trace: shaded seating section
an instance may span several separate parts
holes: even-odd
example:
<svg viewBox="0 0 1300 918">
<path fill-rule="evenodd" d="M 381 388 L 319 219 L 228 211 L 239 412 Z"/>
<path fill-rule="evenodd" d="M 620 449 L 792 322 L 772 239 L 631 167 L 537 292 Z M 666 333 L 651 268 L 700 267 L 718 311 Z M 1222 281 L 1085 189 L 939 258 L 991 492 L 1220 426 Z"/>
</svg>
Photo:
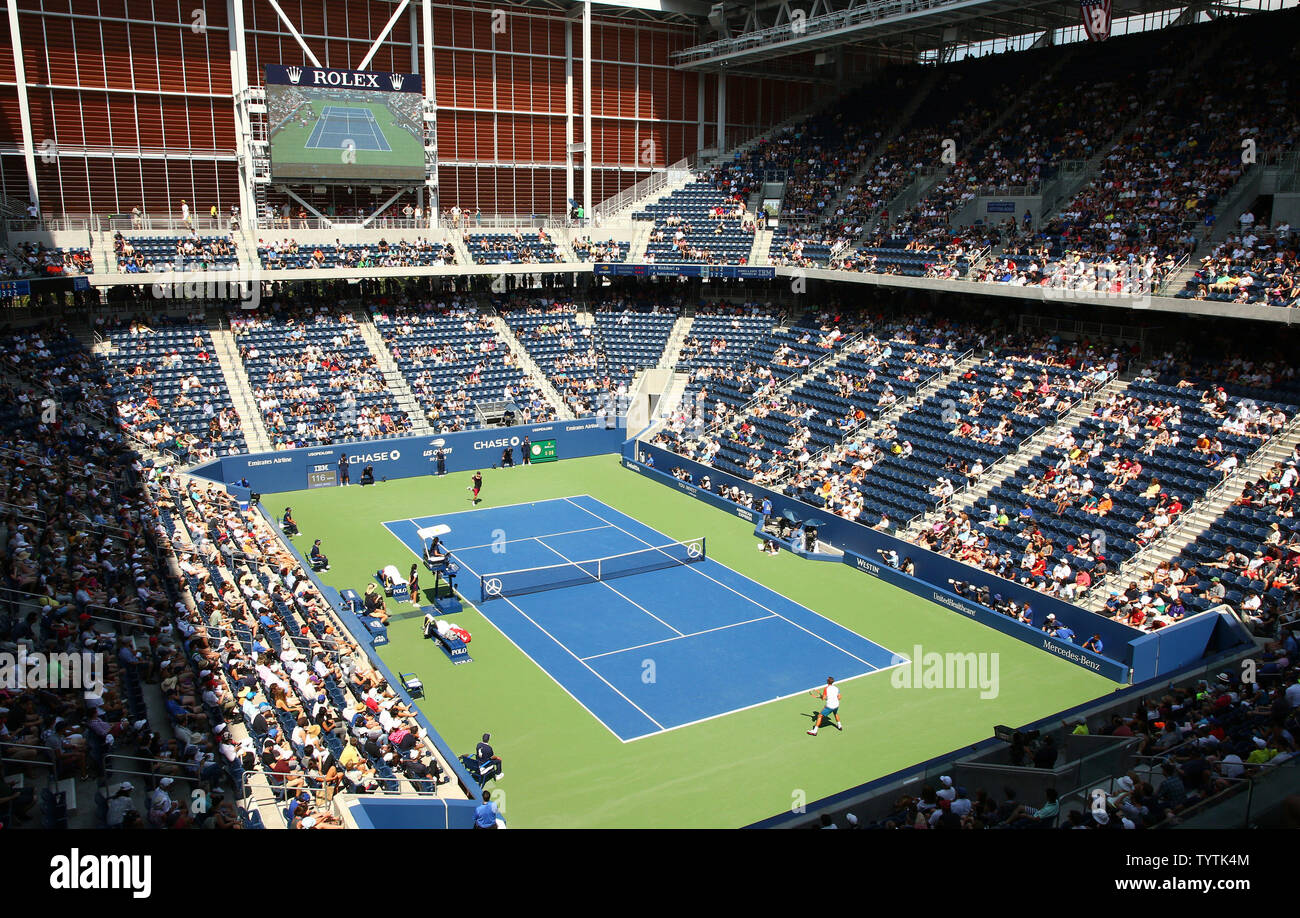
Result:
<svg viewBox="0 0 1300 918">
<path fill-rule="evenodd" d="M 1180 254 L 1193 250 L 1206 218 L 1245 171 L 1241 140 L 1248 132 L 1258 151 L 1291 148 L 1300 134 L 1299 110 L 1294 93 L 1286 91 L 1288 62 L 1294 43 L 1291 37 L 1300 17 L 1294 10 L 1274 16 L 1245 17 L 1216 28 L 1212 38 L 1223 43 L 1224 52 L 1211 54 L 1195 68 L 1185 67 L 1186 41 L 1170 45 L 1170 55 L 1154 67 L 1144 67 L 1149 83 L 1140 95 L 1145 107 L 1112 154 L 1103 160 L 1095 177 L 1060 208 L 1042 228 L 1042 238 L 1053 242 L 1054 255 L 1068 251 Z M 1199 35 L 1212 40 L 1201 25 Z M 1177 30 L 1191 38 L 1193 30 Z"/>
<path fill-rule="evenodd" d="M 372 243 L 299 243 L 290 239 L 266 245 L 259 242 L 258 253 L 261 266 L 270 269 L 371 268 L 386 267 L 423 267 L 455 264 L 454 247 L 449 243 L 436 243 L 421 237 L 414 240 L 399 239 L 391 241 L 382 239 Z"/>
<path fill-rule="evenodd" d="M 806 233 L 802 233 L 788 226 L 780 226 L 774 231 L 769 252 L 769 261 L 774 264 L 807 267 L 825 267 L 829 265 L 833 251 L 838 251 L 835 240 L 815 231 Z"/>
<path fill-rule="evenodd" d="M 95 400 L 98 381 L 81 376 L 59 430 L 33 431 L 0 420 L 6 447 L 0 451 L 0 501 L 5 505 L 6 538 L 0 548 L 5 574 L 5 602 L 0 610 L 0 634 L 32 653 L 97 654 L 103 681 L 88 691 L 51 691 L 34 684 L 8 687 L 4 705 L 11 713 L 1 771 L 10 781 L 30 765 L 47 764 L 26 776 L 75 781 L 80 807 L 102 827 L 108 824 L 107 796 L 121 771 L 129 771 L 134 790 L 122 789 L 115 807 L 117 821 L 134 809 L 137 827 L 185 829 L 223 812 L 238 824 L 242 768 L 228 767 L 214 726 L 221 722 L 219 704 L 208 702 L 200 666 L 190 659 L 172 625 L 181 593 L 169 573 L 170 543 L 156 516 L 149 471 L 120 439 L 95 428 L 82 428 L 78 411 Z M 167 703 L 167 714 L 152 713 L 144 695 L 146 679 Z M 57 363 L 69 381 L 80 370 L 77 353 L 69 351 Z M 45 828 L 67 828 L 66 816 L 50 810 L 43 812 Z M 212 805 L 200 814 L 190 808 L 191 790 L 200 790 Z M 7 827 L 17 827 L 20 814 L 8 804 L 2 806 Z M 38 625 L 24 634 L 19 626 L 30 614 Z M 26 505 L 37 491 L 43 496 L 39 507 Z"/>
<path fill-rule="evenodd" d="M 157 449 L 173 451 L 185 462 L 244 451 L 248 448 L 225 378 L 214 354 L 211 336 L 203 323 L 157 315 L 147 325 L 134 321 L 120 324 L 105 335 L 111 348 L 103 356 L 110 370 L 109 388 L 119 417 L 135 436 Z"/>
<path fill-rule="evenodd" d="M 256 402 L 275 448 L 298 447 L 401 435 L 412 427 L 409 417 L 395 406 L 394 398 L 351 314 L 309 307 L 295 314 L 262 313 L 251 316 L 231 316 L 230 325 Z"/>
<path fill-rule="evenodd" d="M 375 311 L 373 320 L 430 425 L 441 433 L 483 427 L 476 403 L 511 402 L 517 423 L 538 422 L 555 419 L 554 409 L 519 367 L 508 345 L 497 334 L 490 317 L 479 313 L 476 307 L 456 304 L 442 310 L 403 308 Z"/>
<path fill-rule="evenodd" d="M 829 455 L 830 469 L 802 472 L 786 488 L 811 503 L 850 518 L 876 525 L 884 516 L 897 526 L 936 508 L 942 501 L 973 483 L 994 464 L 1017 450 L 1022 442 L 1056 421 L 1086 391 L 1100 385 L 1104 376 L 1036 360 L 1030 350 L 1009 349 L 980 362 L 908 409 L 877 436 L 869 436 Z M 964 336 L 956 335 L 947 350 L 949 367 L 962 357 L 968 342 Z"/>
<path fill-rule="evenodd" d="M 115 234 L 114 249 L 118 270 L 123 273 L 163 272 L 170 271 L 227 271 L 238 267 L 237 245 L 231 236 L 125 236 L 120 232 Z"/>
<path fill-rule="evenodd" d="M 915 277 L 932 277 L 944 269 L 951 268 L 952 276 L 960 277 L 965 276 L 969 268 L 968 246 L 962 245 L 960 241 L 942 245 L 911 240 L 907 238 L 884 239 L 879 244 L 862 247 L 846 258 L 841 265 L 842 269 L 871 273 L 884 273 Z"/>
<path fill-rule="evenodd" d="M 111 420 L 114 416 L 114 404 L 107 391 L 108 375 L 102 365 L 66 325 L 49 323 L 21 329 L 11 329 L 0 336 L 0 358 L 8 374 L 16 378 L 18 384 L 6 385 L 5 398 L 0 399 L 0 422 L 9 430 L 34 431 L 43 421 L 48 405 L 42 404 L 49 398 L 55 402 L 55 420 L 73 410 L 83 409 L 101 418 Z"/>
<path fill-rule="evenodd" d="M 3 276 L 9 278 L 23 278 L 64 275 L 87 275 L 95 273 L 90 249 L 85 247 L 52 247 L 37 243 L 19 243 L 13 247 L 13 255 L 6 253 Z"/>
<path fill-rule="evenodd" d="M 526 233 L 467 233 L 465 238 L 466 246 L 475 264 L 528 263 L 554 263 L 560 261 L 554 241 L 542 230 L 530 231 Z"/>
<path fill-rule="evenodd" d="M 1036 193 L 1044 180 L 1054 177 L 1064 160 L 1087 160 L 1117 130 L 1115 111 L 1133 109 L 1153 58 L 1161 59 L 1184 40 L 1175 34 L 1161 33 L 1140 39 L 1146 53 L 1137 54 L 1137 42 L 1120 41 L 1025 52 L 967 65 L 966 80 L 954 87 L 957 99 L 966 98 L 966 106 L 987 106 L 999 116 L 1011 108 L 1015 113 L 1000 124 L 987 117 L 955 122 L 949 136 L 955 141 L 954 160 L 919 202 L 892 217 L 890 230 L 897 235 L 913 238 L 943 236 L 950 232 L 949 220 L 979 194 Z M 985 214 L 978 214 L 978 222 L 998 222 Z"/>
<path fill-rule="evenodd" d="M 695 262 L 739 265 L 747 263 L 753 244 L 754 226 L 745 213 L 743 199 L 725 194 L 706 179 L 700 179 L 631 215 L 633 220 L 653 221 L 654 225 L 646 250 L 647 261 L 657 262 Z"/>
</svg>

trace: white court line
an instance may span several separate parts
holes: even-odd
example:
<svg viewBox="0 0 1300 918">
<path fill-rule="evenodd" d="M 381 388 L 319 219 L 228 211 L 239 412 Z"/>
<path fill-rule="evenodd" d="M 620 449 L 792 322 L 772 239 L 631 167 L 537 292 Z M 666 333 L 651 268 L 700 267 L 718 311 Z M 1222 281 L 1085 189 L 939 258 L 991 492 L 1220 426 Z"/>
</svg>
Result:
<svg viewBox="0 0 1300 918">
<path fill-rule="evenodd" d="M 478 612 L 504 638 L 557 685 L 576 703 L 615 737 L 621 743 L 627 743 L 631 741 L 623 738 L 599 716 L 592 711 L 579 699 L 553 674 L 516 643 L 504 629 L 499 626 L 476 605 L 471 603 Z M 500 600 L 509 604 L 522 616 L 530 622 L 557 645 L 581 664 L 658 728 L 661 732 L 667 729 L 591 667 L 564 644 L 543 628 L 507 597 L 500 597 Z M 456 561 L 478 579 L 480 574 L 458 557 Z M 419 557 L 411 547 L 390 531 L 414 556 Z M 650 733 L 632 739 L 637 739 L 656 734 Z M 405 522 L 415 522 L 411 518 Z"/>
<path fill-rule="evenodd" d="M 476 512 L 492 509 L 504 509 L 525 506 L 535 506 L 546 503 L 570 501 L 572 497 L 586 495 L 574 495 L 570 497 L 552 498 L 539 501 L 526 501 L 503 505 L 497 505 L 478 507 L 460 511 L 455 511 L 416 518 L 411 518 L 388 521 L 392 523 L 407 522 L 414 522 L 418 519 L 423 520 L 429 520 L 440 519 L 444 517 Z"/>
<path fill-rule="evenodd" d="M 778 616 L 768 615 L 744 621 L 733 623 L 691 633 L 682 634 L 680 637 L 670 638 L 654 641 L 593 655 L 583 658 L 585 660 L 592 660 L 657 645 L 674 642 L 685 638 L 689 638 L 767 620 Z"/>
<path fill-rule="evenodd" d="M 517 542 L 523 542 L 575 533 L 598 531 L 602 529 L 613 528 L 608 526 L 602 526 L 583 529 L 569 530 L 536 536 L 522 537 L 517 539 L 505 540 L 498 542 L 487 543 L 480 545 L 459 547 L 457 551 L 465 551 L 491 547 L 500 544 L 511 544 Z"/>
<path fill-rule="evenodd" d="M 683 632 L 675 628 L 659 617 L 615 588 L 606 581 L 598 580 L 597 582 L 605 586 L 631 604 L 672 631 L 680 637 L 684 636 Z M 572 564 L 577 564 L 562 553 L 538 539 L 538 543 L 555 553 L 565 561 Z"/>
<path fill-rule="evenodd" d="M 757 702 L 734 709 L 665 728 L 661 732 L 670 732 L 759 707 L 778 701 L 786 700 L 807 694 L 808 690 L 801 690 L 766 700 Z M 874 675 L 910 663 L 910 659 L 902 662 L 868 672 L 836 680 L 837 685 Z M 633 742 L 637 740 L 660 735 L 658 732 L 640 736 L 626 742 Z"/>
<path fill-rule="evenodd" d="M 507 597 L 500 597 L 514 608 L 522 616 L 536 626 L 554 642 L 581 663 L 598 678 L 659 728 L 659 732 L 644 733 L 627 740 L 617 734 L 601 717 L 597 715 L 589 708 L 553 674 L 523 649 L 498 625 L 479 609 L 479 613 L 513 646 L 527 659 L 540 669 L 558 686 L 584 710 L 622 743 L 627 744 L 665 733 L 700 724 L 705 722 L 756 708 L 777 701 L 786 700 L 806 694 L 808 690 L 802 690 L 779 696 L 708 716 L 670 727 L 665 727 L 653 718 L 607 680 L 587 665 L 584 658 L 579 657 L 565 645 L 547 632 L 513 602 Z M 603 522 L 605 526 L 593 528 L 606 528 L 611 527 L 619 530 L 639 541 L 651 547 L 656 547 L 618 525 L 607 520 L 587 508 L 575 503 L 573 498 L 583 496 L 590 498 L 590 495 L 574 495 L 569 497 L 547 499 L 539 502 L 523 502 L 501 506 L 497 508 L 506 507 L 529 506 L 544 503 L 563 501 L 571 503 L 579 509 Z M 913 662 L 905 658 L 898 663 L 878 668 L 821 637 L 814 634 L 814 636 L 863 663 L 868 667 L 870 671 L 845 678 L 836 680 L 838 684 L 850 682 L 862 677 L 875 675 Z M 777 617 L 804 631 L 809 630 L 790 621 L 778 613 L 774 612 L 752 598 L 745 596 L 726 584 L 721 583 L 710 576 L 698 570 L 699 565 L 684 565 L 688 568 L 694 569 L 703 576 L 726 588 L 768 612 L 769 616 L 747 622 L 741 622 L 736 624 L 748 624 L 771 617 Z M 457 511 L 451 513 L 419 518 L 427 520 L 464 513 L 476 512 L 481 509 L 494 509 L 492 508 L 475 508 L 471 510 Z M 801 604 L 796 603 L 778 592 L 784 598 L 810 613 L 827 621 L 842 627 L 833 621 Z M 481 579 L 479 574 L 461 559 L 457 558 L 458 563 L 476 577 Z M 419 526 L 415 519 L 388 521 L 393 523 L 408 522 Z M 666 643 L 676 641 L 681 639 L 674 637 L 658 643 Z M 638 648 L 632 647 L 609 653 L 618 653 Z M 403 540 L 402 544 L 413 554 L 416 554 Z M 397 538 L 396 534 L 390 530 L 390 534 Z M 595 655 L 586 659 L 596 659 Z M 903 656 L 898 654 L 892 654 L 896 657 Z M 472 604 L 477 610 L 478 604 Z M 596 656 L 604 656 L 609 654 L 602 654 Z M 888 648 L 881 647 L 882 651 Z M 682 635 L 687 637 L 692 635 Z"/>
<path fill-rule="evenodd" d="M 752 598 L 745 595 L 734 588 L 699 570 L 700 564 L 684 565 L 686 569 L 690 570 L 721 586 L 762 609 L 781 618 L 793 626 L 820 640 L 869 667 L 873 672 L 881 669 L 861 658 L 824 637 L 792 621 Z M 571 498 L 566 498 L 567 501 L 595 518 L 599 519 L 648 546 L 655 547 L 650 543 L 620 526 L 605 519 L 598 514 L 574 502 Z M 843 628 L 843 626 L 798 603 L 794 603 L 807 611 Z M 883 650 L 888 650 L 872 641 L 873 644 Z M 793 603 L 788 597 L 783 597 Z"/>
</svg>

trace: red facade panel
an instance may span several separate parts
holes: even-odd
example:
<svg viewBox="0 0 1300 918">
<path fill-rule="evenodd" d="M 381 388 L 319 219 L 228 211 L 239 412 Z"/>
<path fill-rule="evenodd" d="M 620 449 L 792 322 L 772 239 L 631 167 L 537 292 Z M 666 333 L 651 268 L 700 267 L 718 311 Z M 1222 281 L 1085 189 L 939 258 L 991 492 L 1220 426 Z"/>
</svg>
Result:
<svg viewBox="0 0 1300 918">
<path fill-rule="evenodd" d="M 47 204 L 57 198 L 69 209 L 116 207 L 116 197 L 148 199 L 152 208 L 172 206 L 183 193 L 194 202 L 216 195 L 235 200 L 235 188 L 216 188 L 236 175 L 234 163 L 217 163 L 196 151 L 233 150 L 235 143 L 226 0 L 96 0 L 96 14 L 69 18 L 62 3 L 44 13 L 33 0 L 20 12 L 35 139 L 56 138 L 62 150 L 83 145 L 120 147 L 122 158 L 76 156 L 43 166 L 57 189 L 44 196 Z M 438 178 L 444 205 L 510 212 L 556 212 L 564 208 L 566 82 L 564 56 L 566 31 L 572 31 L 575 138 L 581 140 L 581 25 L 553 12 L 493 4 L 446 0 L 434 6 L 434 91 L 439 107 L 438 143 L 441 160 L 488 163 L 481 167 L 444 166 Z M 597 17 L 593 25 L 593 194 L 600 199 L 642 179 L 647 169 L 673 163 L 697 147 L 697 119 L 709 118 L 707 141 L 714 137 L 715 78 L 671 70 L 669 54 L 696 41 L 693 28 Z M 386 0 L 282 0 L 282 7 L 327 66 L 355 68 L 396 7 Z M 816 88 L 805 84 L 733 78 L 728 97 L 729 135 L 748 136 L 810 102 Z M 267 3 L 242 0 L 250 82 L 259 86 L 267 63 L 303 64 L 306 56 Z M 377 71 L 411 71 L 413 19 L 404 11 L 368 66 Z M 0 88 L 0 114 L 10 137 L 18 136 L 15 96 Z M 198 153 L 186 160 L 138 159 L 140 147 Z M 0 42 L 0 83 L 13 71 L 8 42 Z M 697 82 L 706 80 L 706 112 L 697 112 Z M 423 37 L 416 14 L 415 38 Z"/>
</svg>

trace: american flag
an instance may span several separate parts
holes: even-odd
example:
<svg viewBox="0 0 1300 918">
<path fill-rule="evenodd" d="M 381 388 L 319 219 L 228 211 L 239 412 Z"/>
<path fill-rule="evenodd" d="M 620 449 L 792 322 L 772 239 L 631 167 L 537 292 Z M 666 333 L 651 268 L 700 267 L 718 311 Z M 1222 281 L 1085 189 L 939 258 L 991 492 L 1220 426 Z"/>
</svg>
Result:
<svg viewBox="0 0 1300 918">
<path fill-rule="evenodd" d="M 1111 30 L 1112 14 L 1111 0 L 1080 0 L 1080 7 L 1083 26 L 1090 41 L 1102 41 L 1108 38 Z"/>
</svg>

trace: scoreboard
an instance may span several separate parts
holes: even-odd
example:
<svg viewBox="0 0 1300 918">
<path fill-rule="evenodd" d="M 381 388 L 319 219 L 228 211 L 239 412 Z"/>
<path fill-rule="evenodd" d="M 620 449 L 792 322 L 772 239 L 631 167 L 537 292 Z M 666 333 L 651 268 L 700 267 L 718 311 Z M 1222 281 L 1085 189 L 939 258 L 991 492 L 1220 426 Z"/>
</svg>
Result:
<svg viewBox="0 0 1300 918">
<path fill-rule="evenodd" d="M 319 464 L 309 465 L 307 476 L 307 489 L 338 486 L 338 473 L 336 467 L 332 464 Z"/>
</svg>

